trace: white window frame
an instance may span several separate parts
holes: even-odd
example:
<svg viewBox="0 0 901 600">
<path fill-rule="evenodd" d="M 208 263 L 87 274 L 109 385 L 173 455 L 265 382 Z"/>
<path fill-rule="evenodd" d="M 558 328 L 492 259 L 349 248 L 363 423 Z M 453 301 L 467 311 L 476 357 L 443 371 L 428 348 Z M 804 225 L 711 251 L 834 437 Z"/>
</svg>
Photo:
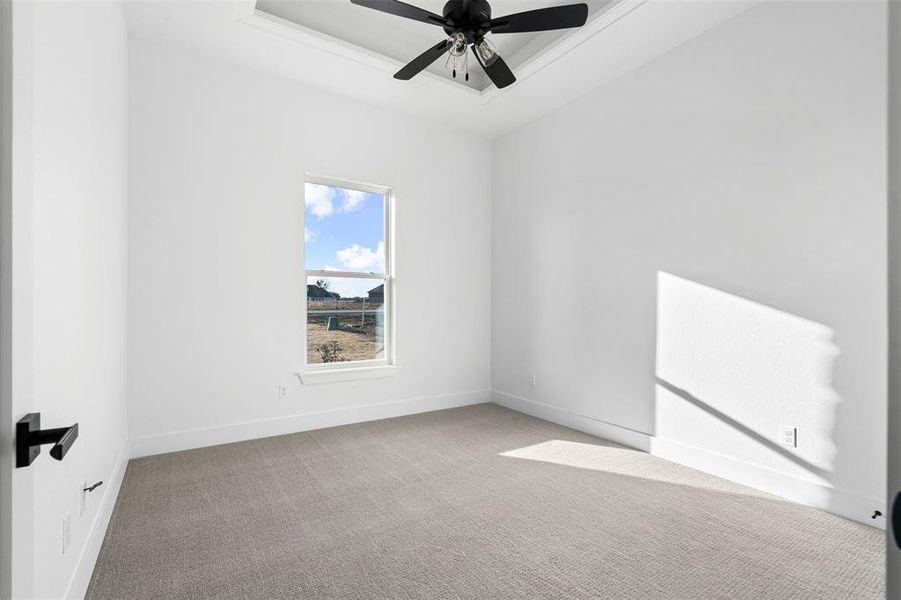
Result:
<svg viewBox="0 0 901 600">
<path fill-rule="evenodd" d="M 384 199 L 383 232 L 385 259 L 385 273 L 320 270 L 304 270 L 304 291 L 310 277 L 368 279 L 384 281 L 384 358 L 359 360 L 336 363 L 309 363 L 305 324 L 303 336 L 304 347 L 303 369 L 299 376 L 304 384 L 323 383 L 371 378 L 389 377 L 396 374 L 396 354 L 394 250 L 394 192 L 391 187 L 323 176 L 308 173 L 305 177 L 304 195 L 306 192 L 306 184 L 320 185 L 382 195 Z M 304 324 L 307 322 L 307 304 L 305 300 L 304 305 Z M 304 267 L 306 267 L 306 244 L 304 244 Z M 304 223 L 307 217 L 304 209 Z"/>
</svg>

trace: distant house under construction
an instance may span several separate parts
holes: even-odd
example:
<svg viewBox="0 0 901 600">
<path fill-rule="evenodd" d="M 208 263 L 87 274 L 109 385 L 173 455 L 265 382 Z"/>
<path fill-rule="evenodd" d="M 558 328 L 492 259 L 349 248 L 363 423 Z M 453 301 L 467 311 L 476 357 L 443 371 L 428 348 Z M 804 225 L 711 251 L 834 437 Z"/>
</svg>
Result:
<svg viewBox="0 0 901 600">
<path fill-rule="evenodd" d="M 384 284 L 382 284 L 368 291 L 368 299 L 372 302 L 384 303 Z"/>
</svg>

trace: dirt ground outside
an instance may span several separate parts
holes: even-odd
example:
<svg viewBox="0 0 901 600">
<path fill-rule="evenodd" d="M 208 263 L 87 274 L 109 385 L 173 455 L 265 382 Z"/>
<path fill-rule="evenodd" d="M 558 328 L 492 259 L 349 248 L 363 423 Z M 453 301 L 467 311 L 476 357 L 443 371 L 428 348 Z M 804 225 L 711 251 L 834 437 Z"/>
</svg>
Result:
<svg viewBox="0 0 901 600">
<path fill-rule="evenodd" d="M 324 323 L 307 323 L 307 357 L 308 364 L 316 364 L 325 362 L 322 355 L 332 356 L 343 361 L 366 360 L 384 358 L 384 346 L 376 340 L 373 331 L 359 331 L 337 330 L 328 331 Z"/>
</svg>

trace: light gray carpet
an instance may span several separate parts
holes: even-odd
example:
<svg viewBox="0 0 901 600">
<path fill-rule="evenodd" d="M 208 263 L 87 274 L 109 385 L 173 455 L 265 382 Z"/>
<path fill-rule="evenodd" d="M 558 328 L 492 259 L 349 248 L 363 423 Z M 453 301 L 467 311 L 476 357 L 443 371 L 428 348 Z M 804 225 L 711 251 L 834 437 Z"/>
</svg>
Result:
<svg viewBox="0 0 901 600">
<path fill-rule="evenodd" d="M 883 533 L 823 512 L 796 505 L 689 469 L 490 404 L 132 460 L 129 465 L 87 596 L 91 600 L 163 599 L 438 598 L 522 598 L 811 599 L 884 597 Z"/>
</svg>

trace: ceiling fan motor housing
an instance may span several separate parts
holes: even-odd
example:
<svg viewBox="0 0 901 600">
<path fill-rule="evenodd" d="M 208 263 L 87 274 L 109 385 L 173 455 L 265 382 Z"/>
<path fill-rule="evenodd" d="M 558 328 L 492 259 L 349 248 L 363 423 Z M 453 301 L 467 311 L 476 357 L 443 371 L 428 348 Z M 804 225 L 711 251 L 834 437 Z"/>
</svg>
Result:
<svg viewBox="0 0 901 600">
<path fill-rule="evenodd" d="M 449 36 L 459 31 L 465 33 L 470 44 L 487 34 L 491 19 L 491 7 L 487 0 L 450 0 L 444 5 L 443 16 L 453 23 L 443 28 Z"/>
<path fill-rule="evenodd" d="M 411 79 L 447 53 L 454 61 L 454 77 L 458 69 L 466 67 L 467 50 L 471 48 L 491 82 L 499 89 L 512 85 L 517 80 L 486 34 L 528 33 L 580 27 L 586 23 L 588 15 L 588 6 L 585 2 L 530 10 L 505 16 L 492 20 L 492 11 L 488 0 L 448 0 L 444 7 L 442 16 L 400 0 L 349 0 L 354 4 L 431 25 L 442 27 L 447 37 L 418 56 L 395 74 L 394 78 L 405 81 Z"/>
</svg>

